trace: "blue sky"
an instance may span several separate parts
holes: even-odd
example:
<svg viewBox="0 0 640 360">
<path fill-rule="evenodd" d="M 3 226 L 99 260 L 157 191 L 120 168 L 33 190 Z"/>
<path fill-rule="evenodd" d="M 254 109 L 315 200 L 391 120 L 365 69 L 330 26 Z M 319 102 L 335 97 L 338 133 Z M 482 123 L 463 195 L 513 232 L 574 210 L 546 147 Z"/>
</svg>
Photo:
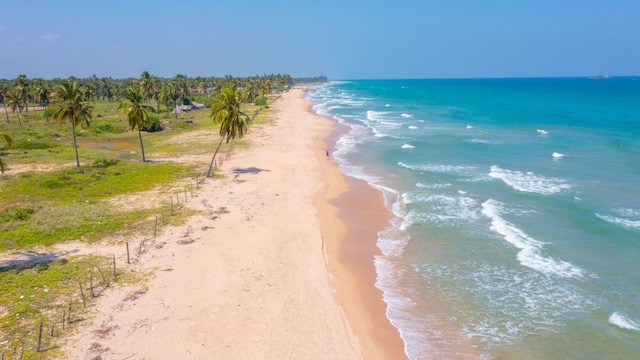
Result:
<svg viewBox="0 0 640 360">
<path fill-rule="evenodd" d="M 4 2 L 0 8 L 0 78 L 12 79 L 22 73 L 29 77 L 108 76 L 115 78 L 136 77 L 146 70 L 156 76 L 171 77 L 179 73 L 191 76 L 243 76 L 284 73 L 297 77 L 325 75 L 333 79 L 582 76 L 605 74 L 613 76 L 640 75 L 640 0 L 542 0 L 534 1 L 512 0 L 394 0 L 326 0 L 318 1 L 292 0 L 164 1 L 132 0 L 126 1 L 14 0 Z"/>
</svg>

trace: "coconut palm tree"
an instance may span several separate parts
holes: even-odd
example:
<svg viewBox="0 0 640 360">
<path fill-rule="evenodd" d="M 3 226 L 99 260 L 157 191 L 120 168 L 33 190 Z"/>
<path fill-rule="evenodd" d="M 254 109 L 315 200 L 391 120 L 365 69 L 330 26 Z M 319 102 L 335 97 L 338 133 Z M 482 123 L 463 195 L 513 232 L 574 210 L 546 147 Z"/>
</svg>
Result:
<svg viewBox="0 0 640 360">
<path fill-rule="evenodd" d="M 145 105 L 149 106 L 149 99 L 152 93 L 153 85 L 153 78 L 151 74 L 147 71 L 144 71 L 141 75 L 138 81 L 140 87 L 142 91 L 147 104 Z"/>
<path fill-rule="evenodd" d="M 12 142 L 12 140 L 8 135 L 1 133 L 0 134 L 0 143 L 3 142 L 9 146 L 11 146 Z M 6 163 L 0 157 L 0 173 L 4 173 L 4 172 L 6 169 Z"/>
<path fill-rule="evenodd" d="M 142 155 L 142 161 L 146 162 L 143 143 L 141 132 L 141 128 L 148 122 L 148 111 L 153 111 L 153 108 L 143 103 L 145 96 L 144 90 L 139 87 L 130 86 L 124 93 L 124 99 L 118 103 L 118 109 L 122 111 L 123 114 L 127 116 L 131 130 L 134 130 L 137 126 Z"/>
<path fill-rule="evenodd" d="M 76 158 L 77 167 L 80 167 L 76 135 L 76 126 L 84 124 L 89 125 L 92 117 L 92 106 L 90 102 L 83 99 L 83 95 L 81 92 L 77 82 L 73 81 L 63 80 L 57 87 L 53 93 L 51 106 L 49 106 L 52 111 L 52 116 L 61 126 L 68 120 L 72 125 L 73 139 Z"/>
<path fill-rule="evenodd" d="M 37 101 L 41 106 L 45 107 L 45 118 L 47 123 L 49 122 L 48 115 L 46 108 L 49 102 L 49 98 L 50 92 L 49 87 L 45 80 L 41 78 L 37 78 L 33 80 L 33 95 Z"/>
<path fill-rule="evenodd" d="M 210 177 L 214 162 L 217 154 L 224 139 L 228 142 L 236 138 L 242 138 L 247 133 L 250 122 L 249 117 L 241 111 L 235 84 L 230 84 L 224 88 L 217 94 L 216 99 L 211 106 L 212 110 L 210 116 L 216 124 L 220 124 L 220 128 L 219 133 L 221 138 L 213 156 L 206 177 Z"/>
<path fill-rule="evenodd" d="M 18 111 L 18 122 L 20 127 L 22 127 L 21 120 L 21 113 L 24 108 L 24 104 L 15 90 L 15 88 L 12 88 L 7 94 L 7 96 L 6 105 L 10 107 L 13 113 L 17 113 L 15 112 Z"/>
<path fill-rule="evenodd" d="M 28 102 L 31 96 L 30 91 L 30 85 L 26 75 L 19 75 L 16 79 L 13 89 L 13 91 L 18 101 L 22 102 L 22 108 L 26 110 L 25 117 L 25 122 L 28 122 Z"/>
<path fill-rule="evenodd" d="M 4 81 L 0 81 L 0 100 L 3 104 L 4 109 L 7 123 L 9 123 L 9 116 L 7 110 L 7 104 L 9 89 L 9 85 L 8 83 Z"/>
</svg>

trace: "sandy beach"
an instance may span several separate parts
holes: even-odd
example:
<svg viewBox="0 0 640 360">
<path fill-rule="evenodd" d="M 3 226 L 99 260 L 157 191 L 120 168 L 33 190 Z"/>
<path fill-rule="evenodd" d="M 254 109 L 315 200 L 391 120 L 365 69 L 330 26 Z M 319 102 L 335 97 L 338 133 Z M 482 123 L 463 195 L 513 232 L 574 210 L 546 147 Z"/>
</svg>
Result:
<svg viewBox="0 0 640 360">
<path fill-rule="evenodd" d="M 149 243 L 146 250 L 130 267 L 152 273 L 145 284 L 112 290 L 91 306 L 92 319 L 65 347 L 65 358 L 95 359 L 405 359 L 399 332 L 387 320 L 381 292 L 376 288 L 373 261 L 377 232 L 385 227 L 388 216 L 380 192 L 352 179 L 346 179 L 325 152 L 331 149 L 332 122 L 308 112 L 309 103 L 303 99 L 303 89 L 296 89 L 283 95 L 272 107 L 275 111 L 275 125 L 253 126 L 247 136 L 252 145 L 247 149 L 238 150 L 221 166 L 225 179 L 207 180 L 185 206 L 205 213 L 190 218 L 184 226 L 166 229 Z"/>
</svg>

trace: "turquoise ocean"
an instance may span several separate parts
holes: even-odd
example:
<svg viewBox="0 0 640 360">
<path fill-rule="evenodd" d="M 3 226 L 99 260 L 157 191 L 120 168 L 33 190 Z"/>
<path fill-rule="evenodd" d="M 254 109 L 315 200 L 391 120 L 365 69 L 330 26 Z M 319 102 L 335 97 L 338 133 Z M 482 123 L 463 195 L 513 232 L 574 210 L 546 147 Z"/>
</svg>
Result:
<svg viewBox="0 0 640 360">
<path fill-rule="evenodd" d="M 311 87 L 307 95 L 316 113 L 348 126 L 350 130 L 340 135 L 332 156 L 345 174 L 365 180 L 384 194 L 386 204 L 394 217 L 387 229 L 379 234 L 378 244 L 382 254 L 374 260 L 378 274 L 377 286 L 383 290 L 389 319 L 401 332 L 410 359 L 472 358 L 458 353 L 461 347 L 470 346 L 483 358 L 516 359 L 640 359 L 640 77 L 575 78 L 393 80 L 337 81 Z"/>
</svg>

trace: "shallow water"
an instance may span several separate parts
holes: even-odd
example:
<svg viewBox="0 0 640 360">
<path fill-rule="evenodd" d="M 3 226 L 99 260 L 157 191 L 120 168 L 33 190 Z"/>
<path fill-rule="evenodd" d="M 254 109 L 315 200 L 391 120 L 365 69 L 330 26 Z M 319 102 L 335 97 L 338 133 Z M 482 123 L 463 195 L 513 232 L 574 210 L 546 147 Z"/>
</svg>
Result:
<svg viewBox="0 0 640 360">
<path fill-rule="evenodd" d="M 608 79 L 557 78 L 551 79 L 498 79 L 344 81 L 312 87 L 307 95 L 318 113 L 350 126 L 351 130 L 339 139 L 333 155 L 345 173 L 364 179 L 381 190 L 396 218 L 381 235 L 378 244 L 384 255 L 376 260 L 379 287 L 384 290 L 390 319 L 401 331 L 411 358 L 455 358 L 456 344 L 471 343 L 486 357 L 539 359 L 554 358 L 635 358 L 640 351 L 640 201 L 640 78 L 614 78 Z"/>
</svg>

